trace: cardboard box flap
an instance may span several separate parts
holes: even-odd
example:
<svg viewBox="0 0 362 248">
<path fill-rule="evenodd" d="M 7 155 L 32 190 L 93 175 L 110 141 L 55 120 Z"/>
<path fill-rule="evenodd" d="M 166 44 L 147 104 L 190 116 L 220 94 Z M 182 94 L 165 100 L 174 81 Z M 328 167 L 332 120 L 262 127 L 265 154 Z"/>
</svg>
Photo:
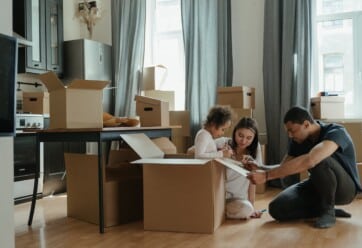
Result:
<svg viewBox="0 0 362 248">
<path fill-rule="evenodd" d="M 160 99 L 157 99 L 149 97 L 142 96 L 136 95 L 134 100 L 137 101 L 149 104 L 150 105 L 160 105 L 161 103 L 162 102 L 167 103 L 167 102 L 159 100 Z"/>
<path fill-rule="evenodd" d="M 311 100 L 312 103 L 319 102 L 344 102 L 345 98 L 342 96 L 323 96 L 319 97 L 312 97 Z"/>
<path fill-rule="evenodd" d="M 216 158 L 215 160 L 221 164 L 235 171 L 241 175 L 243 175 L 245 178 L 249 172 L 249 171 L 245 169 L 242 166 L 244 165 L 240 162 L 232 159 L 226 158 Z"/>
<path fill-rule="evenodd" d="M 198 159 L 172 158 L 167 159 L 159 158 L 143 158 L 145 159 L 141 159 L 131 162 L 133 164 L 137 164 L 150 165 L 154 164 L 159 165 L 170 165 L 174 166 L 181 165 L 193 165 L 191 166 L 203 165 L 209 162 L 211 160 L 205 159 Z"/>
<path fill-rule="evenodd" d="M 139 158 L 163 158 L 164 156 L 164 152 L 151 141 L 145 134 L 141 133 L 138 133 L 134 134 L 122 134 L 120 135 L 123 140 L 141 157 Z"/>
<path fill-rule="evenodd" d="M 231 86 L 229 87 L 218 87 L 217 91 L 219 92 L 217 93 L 227 93 L 231 92 L 230 93 L 234 92 L 239 91 L 251 92 L 254 91 L 254 88 L 249 87 L 245 86 Z"/>
<path fill-rule="evenodd" d="M 54 72 L 51 71 L 46 73 L 38 75 L 38 77 L 43 83 L 45 85 L 49 92 L 60 89 L 63 89 L 64 87 L 63 83 L 62 83 Z"/>
<path fill-rule="evenodd" d="M 75 79 L 67 86 L 67 88 L 74 89 L 90 89 L 99 90 L 105 88 L 109 83 L 109 81 L 88 80 Z"/>
</svg>

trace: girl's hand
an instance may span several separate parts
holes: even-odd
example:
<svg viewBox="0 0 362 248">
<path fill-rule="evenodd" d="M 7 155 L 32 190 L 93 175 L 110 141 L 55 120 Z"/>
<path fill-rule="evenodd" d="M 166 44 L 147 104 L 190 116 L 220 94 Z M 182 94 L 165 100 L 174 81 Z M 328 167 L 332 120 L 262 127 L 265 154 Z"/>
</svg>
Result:
<svg viewBox="0 0 362 248">
<path fill-rule="evenodd" d="M 233 155 L 233 150 L 231 149 L 223 149 L 223 157 L 231 158 Z"/>
</svg>

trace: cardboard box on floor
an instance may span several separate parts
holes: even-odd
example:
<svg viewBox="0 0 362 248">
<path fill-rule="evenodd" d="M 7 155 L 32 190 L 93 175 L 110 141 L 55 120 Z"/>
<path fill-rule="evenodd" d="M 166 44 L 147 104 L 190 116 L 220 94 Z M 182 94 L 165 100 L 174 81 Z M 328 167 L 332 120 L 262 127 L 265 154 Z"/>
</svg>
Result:
<svg viewBox="0 0 362 248">
<path fill-rule="evenodd" d="M 144 230 L 185 232 L 204 233 L 213 233 L 222 223 L 224 219 L 225 195 L 225 164 L 219 161 L 195 159 L 175 158 L 177 155 L 172 156 L 173 158 L 164 158 L 164 154 L 143 134 L 129 134 L 121 136 L 124 141 L 137 152 L 142 159 L 132 162 L 138 164 L 143 164 L 144 206 Z"/>
<path fill-rule="evenodd" d="M 49 93 L 47 92 L 23 92 L 23 113 L 40 114 L 49 114 Z"/>
<path fill-rule="evenodd" d="M 113 226 L 143 219 L 143 200 L 142 171 L 142 167 L 133 165 L 123 161 L 125 155 L 130 154 L 126 157 L 135 157 L 134 152 L 128 148 L 128 151 L 124 150 L 120 152 L 116 151 L 111 151 L 109 159 L 109 166 L 103 166 L 103 174 L 104 220 L 105 227 Z M 99 224 L 98 183 L 98 159 L 97 155 L 78 154 L 65 153 L 65 163 L 67 174 L 67 216 L 91 223 Z"/>
<path fill-rule="evenodd" d="M 106 81 L 80 80 L 74 80 L 66 86 L 62 83 L 54 72 L 48 72 L 38 76 L 47 88 L 50 94 L 50 128 L 103 128 L 103 109 L 102 102 L 103 94 L 102 90 L 110 82 Z"/>
</svg>

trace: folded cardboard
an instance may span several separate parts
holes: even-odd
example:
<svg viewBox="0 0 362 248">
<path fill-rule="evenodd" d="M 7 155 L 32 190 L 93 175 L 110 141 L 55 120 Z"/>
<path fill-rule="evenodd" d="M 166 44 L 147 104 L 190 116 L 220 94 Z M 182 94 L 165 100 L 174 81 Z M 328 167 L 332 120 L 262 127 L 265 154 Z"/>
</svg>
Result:
<svg viewBox="0 0 362 248">
<path fill-rule="evenodd" d="M 312 97 L 311 100 L 311 110 L 312 116 L 316 119 L 343 119 L 344 117 L 344 97 L 338 96 L 322 96 L 318 97 Z"/>
<path fill-rule="evenodd" d="M 60 81 L 54 72 L 49 72 L 44 74 L 38 75 L 47 88 L 50 94 L 50 128 L 103 128 L 103 112 L 102 101 L 103 95 L 102 90 L 109 82 L 105 81 L 83 80 L 74 80 L 66 86 Z"/>
<path fill-rule="evenodd" d="M 156 99 L 137 95 L 135 96 L 136 106 L 136 113 L 140 118 L 140 122 L 141 126 L 145 127 L 154 126 L 169 126 L 169 115 L 168 110 L 169 112 L 168 102 L 163 101 Z"/>
<path fill-rule="evenodd" d="M 125 134 L 120 137 L 131 146 L 142 159 L 132 162 L 136 164 L 143 164 L 144 216 L 144 229 L 148 230 L 163 231 L 189 232 L 202 233 L 212 233 L 220 226 L 224 219 L 225 197 L 225 166 L 231 166 L 227 161 L 220 160 L 186 159 L 184 154 L 181 159 L 175 155 L 170 158 L 164 158 L 164 153 L 156 146 L 143 134 Z"/>
<path fill-rule="evenodd" d="M 49 93 L 47 92 L 23 92 L 23 113 L 40 114 L 49 114 Z"/>
<path fill-rule="evenodd" d="M 156 90 L 146 90 L 142 92 L 143 96 L 144 96 L 160 100 L 166 102 L 168 102 L 169 106 L 169 110 L 174 110 L 175 108 L 175 93 L 174 91 Z"/>
<path fill-rule="evenodd" d="M 228 105 L 234 108 L 254 109 L 255 107 L 255 88 L 244 86 L 234 86 L 232 87 L 219 87 L 217 90 L 217 104 L 220 105 Z"/>
<path fill-rule="evenodd" d="M 142 167 L 125 163 L 110 161 L 112 166 L 105 168 L 103 165 L 103 194 L 104 216 L 104 223 L 105 227 L 113 226 L 143 219 L 142 171 Z M 65 163 L 67 174 L 67 216 L 91 223 L 99 224 L 98 177 L 98 155 L 76 154 L 65 153 Z M 120 159 L 123 154 L 117 154 L 117 151 L 112 151 L 111 159 Z"/>
</svg>

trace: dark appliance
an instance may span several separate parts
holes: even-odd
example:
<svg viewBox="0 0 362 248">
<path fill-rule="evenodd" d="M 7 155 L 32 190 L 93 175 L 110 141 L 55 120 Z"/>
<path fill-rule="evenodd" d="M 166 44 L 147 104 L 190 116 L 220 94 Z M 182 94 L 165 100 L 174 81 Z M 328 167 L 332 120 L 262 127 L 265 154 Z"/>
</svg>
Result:
<svg viewBox="0 0 362 248">
<path fill-rule="evenodd" d="M 40 198 L 41 195 L 42 197 L 44 172 L 43 153 L 43 144 L 40 145 L 40 165 L 36 165 L 36 134 L 33 129 L 42 129 L 44 126 L 44 119 L 43 115 L 35 114 L 16 114 L 16 119 L 15 123 L 16 129 L 16 135 L 14 138 L 14 198 L 15 204 L 30 200 L 32 196 L 35 176 L 36 166 L 40 166 L 39 169 L 40 174 L 37 192 Z"/>
<path fill-rule="evenodd" d="M 15 89 L 17 69 L 17 39 L 0 33 L 0 97 L 1 101 L 0 108 L 0 136 L 15 136 L 15 107 L 16 109 Z"/>
</svg>

